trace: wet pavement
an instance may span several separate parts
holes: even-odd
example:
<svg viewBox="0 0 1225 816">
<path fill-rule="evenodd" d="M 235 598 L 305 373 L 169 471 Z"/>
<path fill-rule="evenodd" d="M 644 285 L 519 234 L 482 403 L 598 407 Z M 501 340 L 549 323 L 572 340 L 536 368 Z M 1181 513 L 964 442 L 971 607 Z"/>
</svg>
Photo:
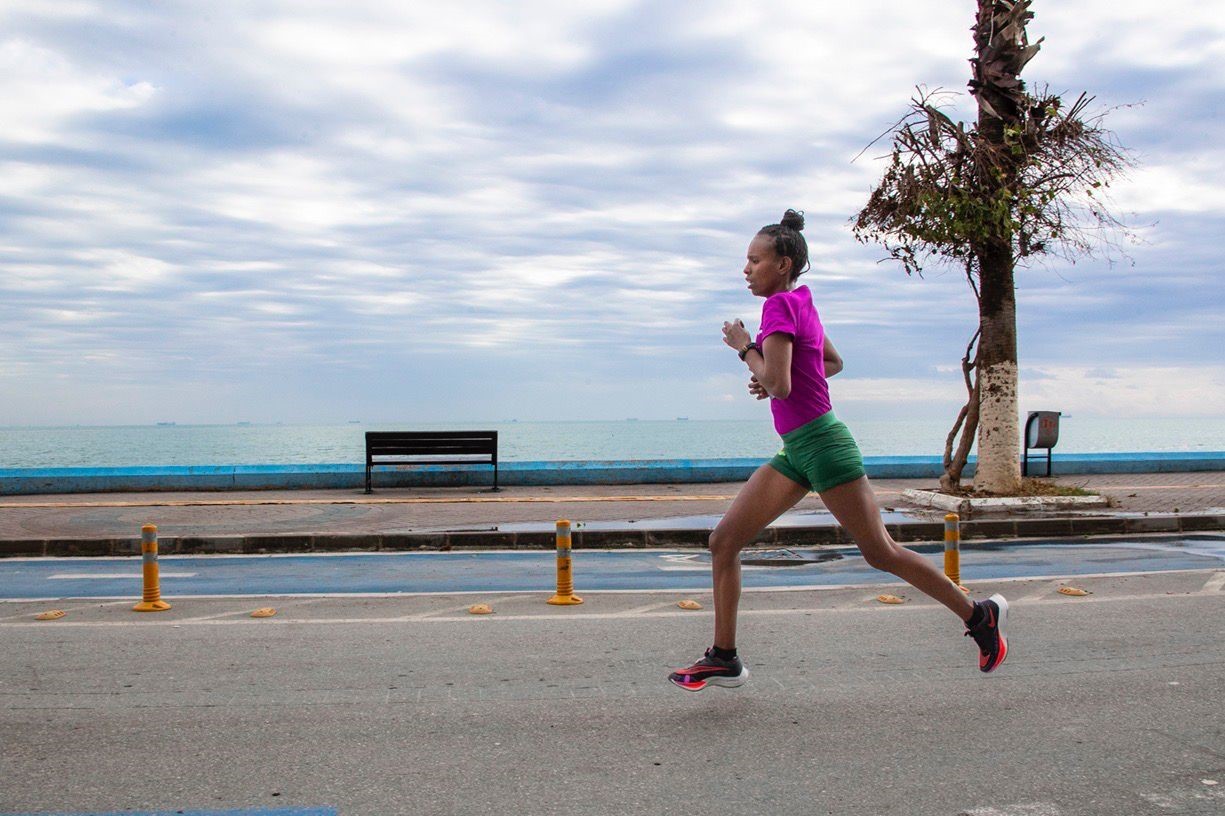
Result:
<svg viewBox="0 0 1225 816">
<path fill-rule="evenodd" d="M 541 592 L 555 587 L 555 554 L 542 551 L 471 551 L 415 553 L 354 553 L 327 555 L 168 556 L 160 559 L 161 593 L 166 597 L 372 595 L 448 593 Z M 1225 569 L 1225 535 L 1206 534 L 1183 537 L 1156 536 L 1083 541 L 1073 545 L 1060 541 L 993 542 L 962 546 L 961 582 L 1214 569 Z M 136 598 L 141 594 L 141 565 L 133 558 L 37 559 L 0 559 L 0 600 Z M 658 550 L 576 551 L 572 567 L 576 592 L 707 590 L 710 584 L 710 556 L 706 550 Z M 809 550 L 797 549 L 747 552 L 741 574 L 745 589 L 813 588 L 895 582 L 894 577 L 870 568 L 855 548 Z M 912 548 L 938 560 L 943 546 L 919 545 Z"/>
</svg>

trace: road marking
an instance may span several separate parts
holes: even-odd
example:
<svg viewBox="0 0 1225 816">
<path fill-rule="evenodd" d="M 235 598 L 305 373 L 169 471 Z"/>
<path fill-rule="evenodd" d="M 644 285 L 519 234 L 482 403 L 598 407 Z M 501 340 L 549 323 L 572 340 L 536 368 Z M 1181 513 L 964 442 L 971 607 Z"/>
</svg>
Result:
<svg viewBox="0 0 1225 816">
<path fill-rule="evenodd" d="M 1201 589 L 1199 593 L 1207 594 L 1220 592 L 1225 585 L 1225 571 L 1220 571 L 1208 580 Z"/>
<path fill-rule="evenodd" d="M 439 595 L 487 595 L 491 592 L 512 595 L 540 594 L 539 589 L 438 589 L 431 592 L 275 592 L 188 594 L 173 592 L 167 594 L 180 599 L 215 600 L 246 598 L 334 598 L 345 599 L 368 598 L 427 598 Z M 881 587 L 910 587 L 903 581 L 877 581 L 870 583 L 797 584 L 783 587 L 743 587 L 740 592 L 747 594 L 761 592 L 827 592 L 842 589 L 870 589 L 879 593 Z M 1188 567 L 1182 570 L 1150 570 L 1126 572 L 1091 572 L 1075 576 L 1079 582 L 1090 578 L 1122 578 L 1157 575 L 1184 575 L 1196 572 L 1217 572 L 1199 567 Z M 597 595 L 631 595 L 696 592 L 693 587 L 640 587 L 633 589 L 589 589 L 578 587 L 579 593 Z M 1051 576 L 1028 575 L 999 578 L 984 578 L 974 581 L 975 586 L 986 583 L 1026 583 L 1032 581 L 1051 581 Z M 37 598 L 0 598 L 0 603 L 47 603 L 66 599 L 65 595 L 47 595 Z M 70 595 L 70 599 L 91 602 L 103 600 L 124 600 L 128 595 Z M 1090 598 L 1076 598 L 1079 603 L 1089 602 Z"/>
<path fill-rule="evenodd" d="M 60 812 L 48 816 L 337 816 L 337 811 L 332 807 L 245 807 L 240 810 L 145 810 L 138 812 L 127 810 L 120 812 L 105 812 L 94 810 L 72 814 Z"/>
<path fill-rule="evenodd" d="M 142 573 L 57 573 L 47 576 L 47 580 L 92 580 L 96 579 L 103 580 L 115 579 L 136 580 L 142 580 Z M 196 577 L 198 573 L 192 572 L 188 573 L 160 572 L 160 578 L 189 578 Z"/>
<path fill-rule="evenodd" d="M 113 606 L 125 606 L 132 603 L 131 597 L 121 600 L 109 601 L 100 603 L 96 602 L 92 602 L 88 604 L 89 608 L 99 608 Z M 0 621 L 10 620 L 22 618 L 27 618 L 31 613 L 27 611 L 17 614 L 4 616 L 0 617 Z M 44 603 L 48 600 L 38 601 L 36 603 Z M 58 601 L 64 599 L 54 599 Z"/>
<path fill-rule="evenodd" d="M 960 816 L 1061 816 L 1062 812 L 1056 804 L 1049 802 L 1037 802 L 1012 804 L 998 807 L 994 806 L 977 807 L 961 812 Z"/>
<path fill-rule="evenodd" d="M 643 615 L 666 608 L 676 606 L 677 602 L 674 598 L 669 600 L 637 607 L 618 613 L 622 617 L 631 617 Z M 684 594 L 679 591 L 678 594 Z M 689 610 L 691 612 L 697 610 Z"/>
<path fill-rule="evenodd" d="M 209 615 L 199 616 L 174 620 L 173 624 L 193 623 L 204 621 L 208 621 L 244 615 L 249 615 L 252 610 L 246 608 Z M 316 603 L 318 599 L 309 598 L 282 603 L 278 603 L 276 609 L 281 610 L 291 607 L 299 607 Z"/>
<path fill-rule="evenodd" d="M 461 606 L 450 607 L 402 616 L 398 620 L 406 622 L 429 619 L 439 616 L 462 612 L 466 613 L 472 604 L 465 604 Z M 494 614 L 497 614 L 496 605 L 504 601 L 510 601 L 516 599 L 519 595 L 498 594 L 484 600 L 488 605 L 494 608 Z M 488 596 L 494 593 L 474 593 Z M 467 617 L 472 617 L 470 612 Z"/>
<path fill-rule="evenodd" d="M 1205 787 L 1200 789 L 1178 791 L 1167 793 L 1153 793 L 1141 794 L 1142 798 L 1161 809 L 1176 809 L 1181 812 L 1189 812 L 1182 809 L 1189 805 L 1207 802 L 1216 802 L 1225 803 L 1225 790 L 1214 787 Z"/>
<path fill-rule="evenodd" d="M 1068 579 L 1060 578 L 1053 581 L 1043 583 L 1031 593 L 1018 599 L 1018 603 L 1028 603 L 1048 598 L 1052 593 L 1057 591 L 1062 584 Z"/>
<path fill-rule="evenodd" d="M 55 623 L 53 628 L 71 627 L 98 628 L 125 626 L 177 626 L 185 624 L 197 626 L 255 625 L 260 626 L 291 625 L 330 625 L 420 623 L 461 623 L 475 620 L 524 622 L 570 620 L 623 620 L 629 617 L 658 619 L 663 618 L 704 616 L 713 617 L 713 610 L 688 611 L 676 608 L 645 611 L 626 610 L 611 612 L 582 611 L 529 613 L 510 615 L 479 616 L 447 614 L 467 606 L 392 617 L 363 617 L 292 619 L 279 617 L 259 620 L 220 614 L 198 618 L 177 619 L 167 616 L 158 620 L 138 619 L 119 621 L 72 621 L 64 619 Z M 825 614 L 868 613 L 899 614 L 896 610 L 873 604 L 868 606 L 861 597 L 851 606 L 789 608 L 785 609 L 740 609 L 739 616 L 809 616 Z M 1099 595 L 1073 599 L 1057 596 L 1029 602 L 1036 605 L 1058 604 L 1113 603 L 1117 602 L 1182 599 L 1204 597 L 1194 592 L 1175 594 L 1164 592 L 1138 593 L 1106 597 Z M 50 628 L 47 623 L 27 621 L 0 622 L 0 628 Z M 936 603 L 923 598 L 908 609 L 932 610 L 942 608 Z M 675 606 L 673 600 L 661 604 L 665 607 Z"/>
</svg>

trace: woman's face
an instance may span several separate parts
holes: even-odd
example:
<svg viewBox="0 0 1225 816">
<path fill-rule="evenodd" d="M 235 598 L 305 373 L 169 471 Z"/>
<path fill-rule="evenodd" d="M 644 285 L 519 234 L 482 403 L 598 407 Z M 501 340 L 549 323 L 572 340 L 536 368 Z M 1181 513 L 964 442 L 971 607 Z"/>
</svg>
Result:
<svg viewBox="0 0 1225 816">
<path fill-rule="evenodd" d="M 746 256 L 746 264 L 743 272 L 752 294 L 759 297 L 767 297 L 778 292 L 787 290 L 790 284 L 789 259 L 780 256 L 775 252 L 773 238 L 765 235 L 757 235 L 750 244 Z"/>
</svg>

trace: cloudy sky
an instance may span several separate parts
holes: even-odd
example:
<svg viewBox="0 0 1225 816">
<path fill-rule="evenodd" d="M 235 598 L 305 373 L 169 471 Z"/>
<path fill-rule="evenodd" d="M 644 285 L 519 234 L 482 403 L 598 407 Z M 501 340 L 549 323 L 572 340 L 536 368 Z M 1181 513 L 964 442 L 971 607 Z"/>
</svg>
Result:
<svg viewBox="0 0 1225 816">
<path fill-rule="evenodd" d="M 916 280 L 854 240 L 847 225 L 881 172 L 879 148 L 853 159 L 903 112 L 916 84 L 965 90 L 973 2 L 631 2 L 627 0 L 401 3 L 7 0 L 0 20 L 0 424 L 401 421 L 760 417 L 764 408 L 743 395 L 744 369 L 720 340 L 720 322 L 737 315 L 755 326 L 761 305 L 746 292 L 740 272 L 748 239 L 789 207 L 806 210 L 814 268 L 805 278 L 848 368 L 833 383 L 839 413 L 868 418 L 948 415 L 962 396 L 957 364 L 975 324 L 973 297 L 958 272 L 935 270 Z M 1225 417 L 1220 236 L 1225 235 L 1225 20 L 1212 5 L 1182 0 L 1037 0 L 1030 38 L 1047 37 L 1025 78 L 1064 93 L 1093 92 L 1097 111 L 1124 105 L 1106 120 L 1139 165 L 1114 194 L 1114 208 L 1141 236 L 1125 258 L 1054 262 L 1018 271 L 1023 410 L 1047 408 L 1084 415 Z M 972 118 L 972 99 L 961 95 L 952 113 Z"/>
</svg>

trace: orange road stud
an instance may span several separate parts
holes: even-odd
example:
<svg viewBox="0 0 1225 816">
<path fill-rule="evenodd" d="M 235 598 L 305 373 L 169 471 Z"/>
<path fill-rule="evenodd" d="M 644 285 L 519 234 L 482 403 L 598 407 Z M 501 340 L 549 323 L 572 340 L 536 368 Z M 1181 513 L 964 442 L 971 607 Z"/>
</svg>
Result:
<svg viewBox="0 0 1225 816">
<path fill-rule="evenodd" d="M 571 526 L 569 521 L 564 519 L 556 521 L 556 541 L 557 585 L 556 594 L 548 599 L 547 603 L 554 605 L 573 605 L 582 603 L 583 599 L 574 594 L 574 588 L 571 559 Z"/>
<path fill-rule="evenodd" d="M 947 577 L 960 587 L 961 583 L 960 572 L 960 537 L 959 516 L 955 513 L 950 513 L 945 516 L 944 539 L 944 571 Z"/>
<path fill-rule="evenodd" d="M 250 613 L 250 617 L 255 618 L 262 618 L 273 617 L 276 613 L 276 609 L 271 607 L 265 607 L 254 610 Z"/>
<path fill-rule="evenodd" d="M 494 613 L 491 606 L 487 604 L 481 603 L 469 607 L 468 612 L 475 615 L 486 615 Z"/>
<path fill-rule="evenodd" d="M 676 606 L 686 610 L 698 610 L 702 609 L 702 605 L 694 599 L 685 599 L 678 602 Z"/>
<path fill-rule="evenodd" d="M 157 528 L 152 524 L 142 525 L 141 536 L 141 541 L 143 568 L 143 600 L 134 606 L 132 610 L 140 612 L 161 611 L 170 609 L 171 605 L 161 599 L 158 560 L 158 551 Z"/>
<path fill-rule="evenodd" d="M 905 599 L 896 595 L 888 594 L 880 594 L 874 599 L 883 604 L 896 605 L 905 603 Z"/>
<path fill-rule="evenodd" d="M 66 616 L 66 612 L 63 610 L 53 609 L 35 615 L 35 619 L 41 621 L 57 620 Z"/>
</svg>

